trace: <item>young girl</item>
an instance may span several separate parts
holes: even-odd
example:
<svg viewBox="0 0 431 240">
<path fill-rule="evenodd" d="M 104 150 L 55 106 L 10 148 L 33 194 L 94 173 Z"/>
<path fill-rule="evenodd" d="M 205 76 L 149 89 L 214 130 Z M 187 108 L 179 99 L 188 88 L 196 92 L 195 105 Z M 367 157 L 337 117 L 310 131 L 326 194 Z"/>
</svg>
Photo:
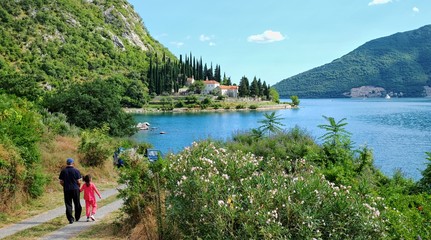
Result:
<svg viewBox="0 0 431 240">
<path fill-rule="evenodd" d="M 99 192 L 94 183 L 91 182 L 91 175 L 87 174 L 89 175 L 84 176 L 83 181 L 84 179 L 85 184 L 82 185 L 80 191 L 84 191 L 84 198 L 86 206 L 86 209 L 87 223 L 91 217 L 91 221 L 95 221 L 94 213 L 95 215 L 97 208 L 97 202 L 95 196 L 95 192 L 99 197 L 101 200 L 101 196 Z"/>
</svg>

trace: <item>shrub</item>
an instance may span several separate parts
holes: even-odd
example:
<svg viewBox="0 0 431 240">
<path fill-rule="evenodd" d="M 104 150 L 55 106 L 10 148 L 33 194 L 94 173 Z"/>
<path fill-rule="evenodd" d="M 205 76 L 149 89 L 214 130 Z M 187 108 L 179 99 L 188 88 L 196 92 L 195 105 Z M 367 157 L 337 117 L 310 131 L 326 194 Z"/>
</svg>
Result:
<svg viewBox="0 0 431 240">
<path fill-rule="evenodd" d="M 227 148 L 234 150 L 240 150 L 246 152 L 252 152 L 257 155 L 267 158 L 275 157 L 275 158 L 280 160 L 304 158 L 310 161 L 319 161 L 319 157 L 321 150 L 319 146 L 314 141 L 310 134 L 305 131 L 305 130 L 298 127 L 295 127 L 286 132 L 280 132 L 269 137 L 263 137 L 263 132 L 255 131 L 238 133 L 233 136 L 233 141 L 227 144 Z"/>
<path fill-rule="evenodd" d="M 212 142 L 206 141 L 199 143 L 194 143 L 191 148 L 187 148 L 181 153 L 170 158 L 167 175 L 167 191 L 171 194 L 167 195 L 166 222 L 168 226 L 176 226 L 183 238 L 224 239 L 310 239 L 314 238 L 331 239 L 379 239 L 385 236 L 384 223 L 380 213 L 384 208 L 380 200 L 350 192 L 350 186 L 338 186 L 326 180 L 324 176 L 316 173 L 313 168 L 303 160 L 293 161 L 279 161 L 274 158 L 265 158 L 238 151 L 234 152 L 218 147 Z"/>
<path fill-rule="evenodd" d="M 23 191 L 25 178 L 26 174 L 26 169 L 23 160 L 19 155 L 19 150 L 15 147 L 10 145 L 10 143 L 0 143 L 0 209 L 2 212 L 12 205 L 11 203 L 17 204 L 20 202 L 13 198 L 16 197 L 16 193 Z"/>
<path fill-rule="evenodd" d="M 41 170 L 38 166 L 40 162 L 40 153 L 38 148 L 38 144 L 41 139 L 43 126 L 41 123 L 41 117 L 32 103 L 22 99 L 9 95 L 1 94 L 0 99 L 0 187 L 1 202 L 5 202 L 7 208 L 12 201 L 15 205 L 20 203 L 19 199 L 28 195 L 34 197 L 41 196 L 43 188 L 46 182 Z"/>
<path fill-rule="evenodd" d="M 142 154 L 131 153 L 121 155 L 127 163 L 125 167 L 120 168 L 120 175 L 119 184 L 126 184 L 126 188 L 120 189 L 120 196 L 124 201 L 123 208 L 123 212 L 127 214 L 127 223 L 128 221 L 133 228 L 142 219 L 149 216 L 143 216 L 151 212 L 157 213 L 161 218 L 161 212 L 157 211 L 160 209 L 162 193 L 161 192 L 161 187 L 164 181 L 163 173 L 163 169 L 165 169 L 165 163 L 163 159 L 159 159 L 156 163 L 150 163 L 146 157 Z M 144 147 L 148 147 L 150 145 L 141 145 Z M 153 228 L 152 231 L 156 231 Z"/>
<path fill-rule="evenodd" d="M 242 104 L 238 104 L 238 106 L 237 104 L 235 108 L 238 109 L 244 109 L 245 107 L 246 106 Z"/>
<path fill-rule="evenodd" d="M 48 112 L 45 108 L 41 112 L 41 113 L 43 117 L 43 123 L 48 130 L 50 132 L 54 135 L 63 135 L 61 136 L 69 135 L 74 136 L 78 134 L 79 133 L 79 129 L 75 126 L 71 125 L 67 122 L 67 117 L 65 114 L 61 113 L 52 113 Z"/>
<path fill-rule="evenodd" d="M 223 106 L 219 103 L 214 103 L 212 106 L 213 108 L 217 110 L 218 109 L 222 107 Z"/>
<path fill-rule="evenodd" d="M 182 108 L 186 106 L 184 102 L 180 100 L 175 104 L 176 109 L 177 108 Z"/>
<path fill-rule="evenodd" d="M 100 128 L 104 125 L 109 125 L 109 134 L 113 136 L 129 136 L 133 134 L 137 131 L 132 115 L 125 113 L 122 109 L 120 102 L 120 98 L 118 95 L 118 91 L 113 84 L 107 81 L 99 80 L 95 81 L 72 85 L 68 88 L 56 92 L 51 96 L 47 97 L 44 102 L 45 105 L 50 112 L 60 112 L 66 115 L 69 122 L 81 128 L 86 129 Z"/>
<path fill-rule="evenodd" d="M 253 104 L 249 106 L 249 110 L 250 109 L 254 110 L 258 108 L 258 106 L 254 104 Z"/>
<path fill-rule="evenodd" d="M 107 134 L 109 129 L 106 125 L 98 130 L 98 128 L 91 130 L 87 130 L 82 132 L 78 150 L 81 155 L 80 157 L 81 163 L 85 166 L 99 166 L 103 165 L 108 157 L 111 153 L 110 141 L 111 139 Z"/>
</svg>

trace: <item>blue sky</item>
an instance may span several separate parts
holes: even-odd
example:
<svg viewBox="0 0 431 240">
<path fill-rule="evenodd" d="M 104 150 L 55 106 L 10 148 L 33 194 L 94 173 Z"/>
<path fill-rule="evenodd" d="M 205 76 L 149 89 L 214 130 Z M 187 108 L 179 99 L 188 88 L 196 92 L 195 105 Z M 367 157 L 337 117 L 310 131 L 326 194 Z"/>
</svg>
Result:
<svg viewBox="0 0 431 240">
<path fill-rule="evenodd" d="M 238 83 L 242 76 L 246 76 L 250 81 L 255 76 L 272 85 L 286 78 L 330 62 L 344 55 L 370 40 L 400 32 L 412 30 L 431 23 L 431 0 L 264 0 L 219 0 L 215 1 L 195 0 L 128 0 L 141 17 L 149 33 L 178 57 L 190 53 L 197 58 L 202 57 L 204 63 L 218 65 L 234 83 Z"/>
</svg>

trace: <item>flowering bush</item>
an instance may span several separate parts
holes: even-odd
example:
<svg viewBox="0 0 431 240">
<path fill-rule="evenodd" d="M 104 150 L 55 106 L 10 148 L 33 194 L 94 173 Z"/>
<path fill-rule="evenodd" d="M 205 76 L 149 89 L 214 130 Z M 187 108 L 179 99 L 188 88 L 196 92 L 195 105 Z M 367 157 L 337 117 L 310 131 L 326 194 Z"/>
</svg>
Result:
<svg viewBox="0 0 431 240">
<path fill-rule="evenodd" d="M 274 158 L 265 158 L 238 151 L 229 151 L 210 141 L 205 141 L 194 144 L 179 154 L 170 156 L 166 177 L 167 182 L 166 187 L 169 194 L 166 198 L 166 225 L 175 226 L 182 238 L 225 239 L 269 239 L 273 238 L 302 239 L 346 239 L 350 238 L 363 239 L 379 239 L 385 236 L 384 222 L 380 213 L 384 208 L 381 200 L 351 192 L 350 186 L 338 186 L 326 180 L 324 176 L 318 173 L 304 160 L 289 160 L 281 161 Z"/>
</svg>

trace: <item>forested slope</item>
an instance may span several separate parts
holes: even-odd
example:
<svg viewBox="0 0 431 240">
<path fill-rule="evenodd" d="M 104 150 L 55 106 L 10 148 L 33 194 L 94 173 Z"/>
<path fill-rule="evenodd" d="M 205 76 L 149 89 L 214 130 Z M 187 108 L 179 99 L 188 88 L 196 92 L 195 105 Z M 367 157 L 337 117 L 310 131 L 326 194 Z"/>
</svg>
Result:
<svg viewBox="0 0 431 240">
<path fill-rule="evenodd" d="M 135 85 L 140 86 L 147 81 L 147 73 L 151 56 L 175 58 L 168 50 L 150 36 L 141 19 L 126 0 L 25 0 L 17 1 L 7 0 L 0 3 L 0 88 L 7 92 L 33 99 L 40 97 L 39 91 L 43 89 L 51 89 L 66 84 L 110 78 L 114 79 L 123 89 L 131 88 Z"/>
<path fill-rule="evenodd" d="M 379 95 L 383 96 L 387 93 L 392 95 L 408 97 L 421 97 L 425 95 L 424 86 L 431 86 L 431 25 L 427 25 L 418 29 L 389 36 L 373 40 L 368 42 L 342 57 L 332 62 L 286 79 L 285 79 L 274 85 L 281 96 L 286 97 L 293 95 L 297 95 L 302 98 L 348 97 L 352 96 L 351 89 L 363 86 L 369 86 L 380 87 L 384 89 Z M 367 96 L 365 92 L 363 96 Z"/>
</svg>

